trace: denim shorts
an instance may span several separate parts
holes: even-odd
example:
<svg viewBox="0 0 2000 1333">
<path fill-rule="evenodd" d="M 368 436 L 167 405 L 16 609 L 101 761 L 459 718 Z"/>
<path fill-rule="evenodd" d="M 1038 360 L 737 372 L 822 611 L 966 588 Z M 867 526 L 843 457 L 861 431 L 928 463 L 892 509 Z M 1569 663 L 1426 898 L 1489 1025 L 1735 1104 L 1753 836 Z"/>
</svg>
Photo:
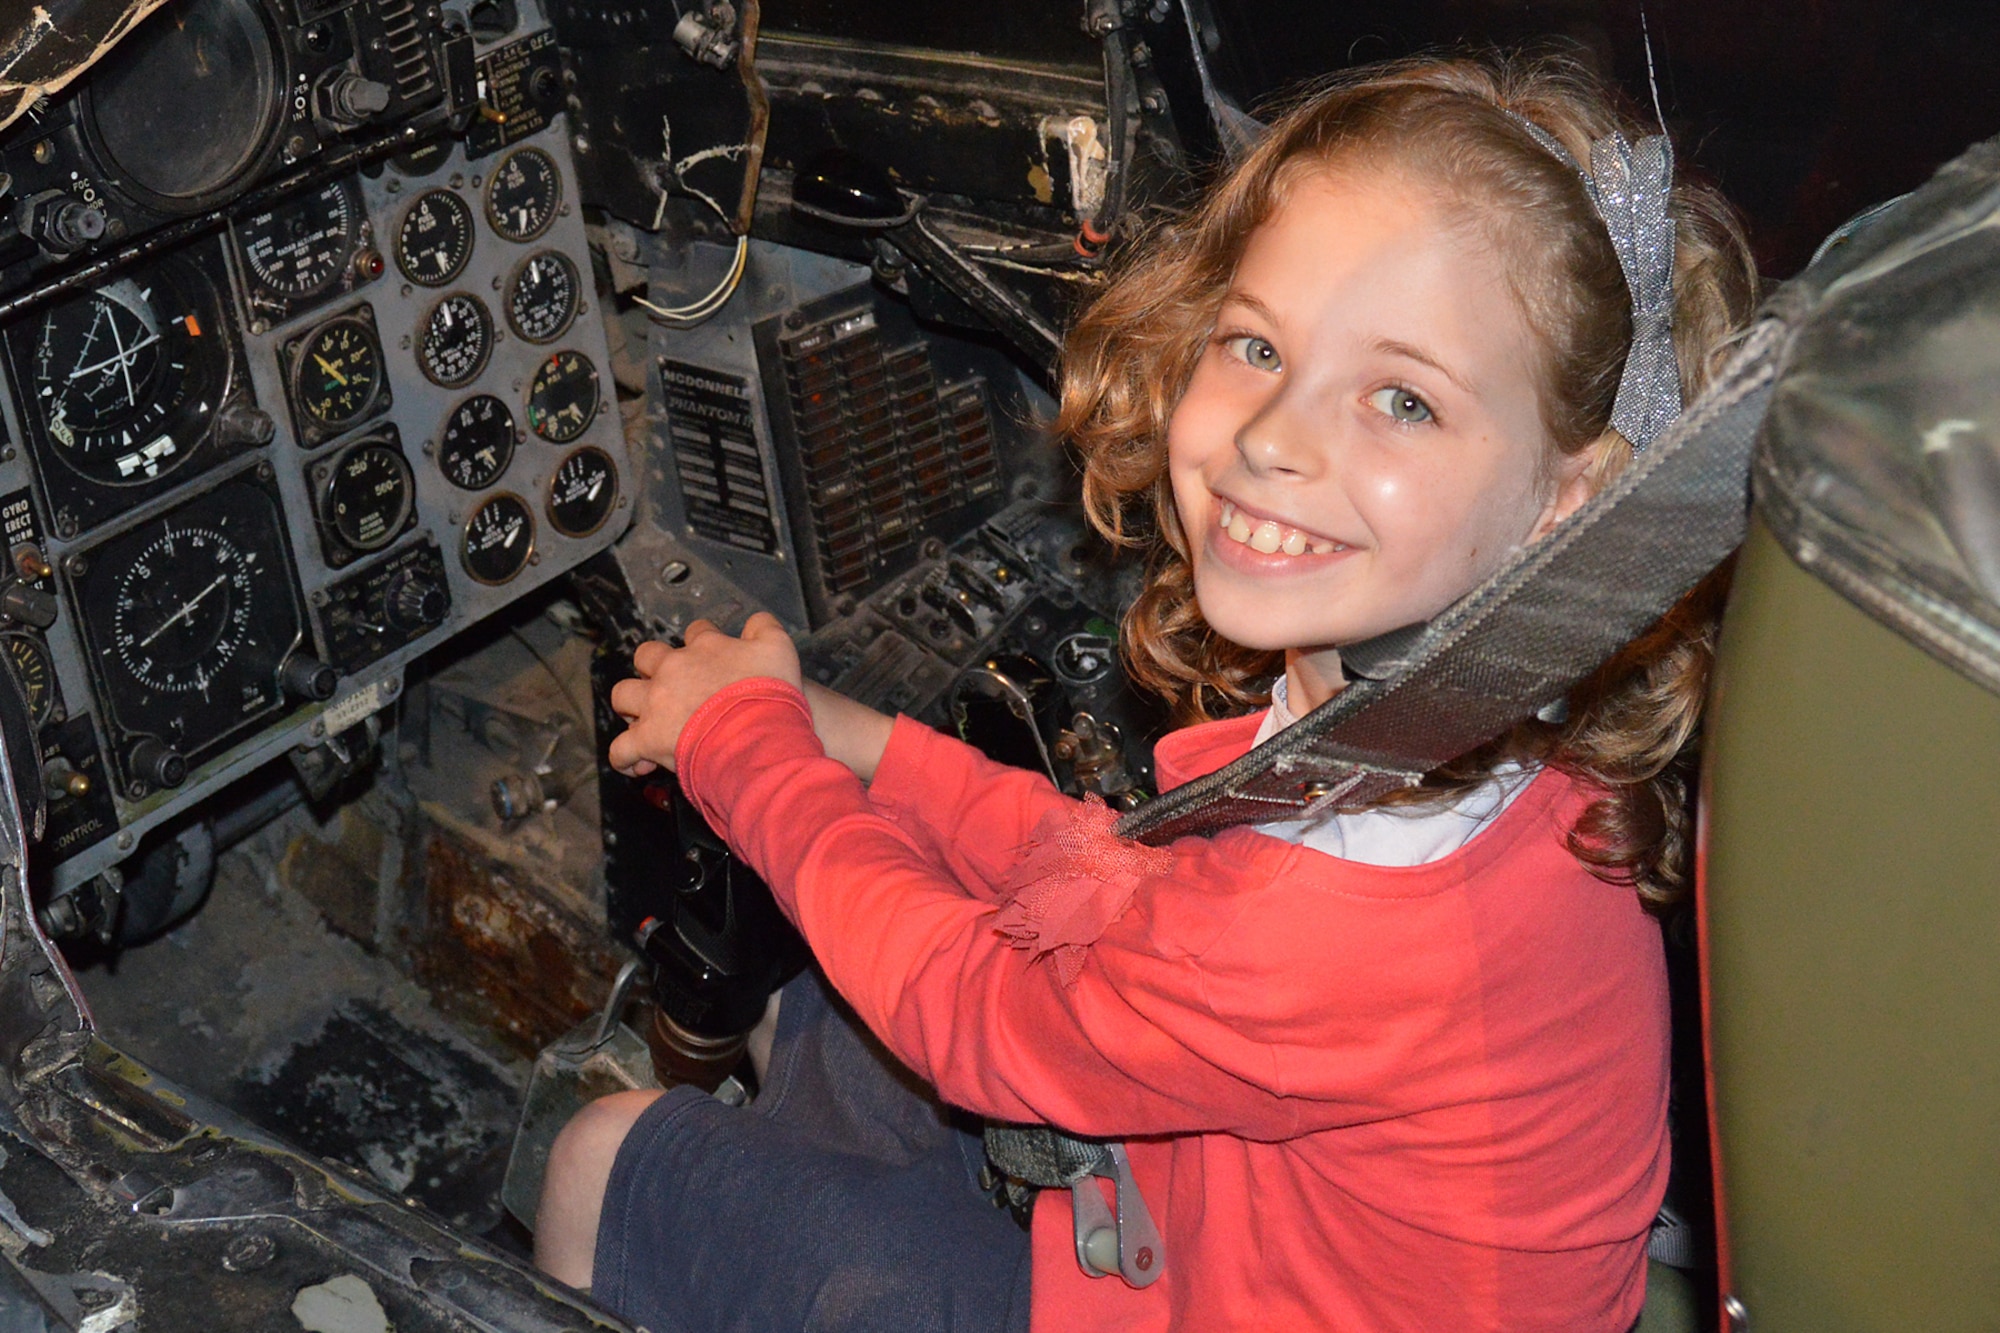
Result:
<svg viewBox="0 0 2000 1333">
<path fill-rule="evenodd" d="M 785 988 L 766 1086 L 748 1107 L 732 1108 L 690 1087 L 674 1088 L 648 1108 L 621 1145 L 606 1191 L 596 1248 L 592 1295 L 598 1303 L 655 1333 L 1021 1333 L 1028 1329 L 1029 1251 L 1028 1236 L 977 1185 L 984 1158 L 976 1123 L 949 1110 L 871 1036 L 816 972 L 809 971 Z"/>
</svg>

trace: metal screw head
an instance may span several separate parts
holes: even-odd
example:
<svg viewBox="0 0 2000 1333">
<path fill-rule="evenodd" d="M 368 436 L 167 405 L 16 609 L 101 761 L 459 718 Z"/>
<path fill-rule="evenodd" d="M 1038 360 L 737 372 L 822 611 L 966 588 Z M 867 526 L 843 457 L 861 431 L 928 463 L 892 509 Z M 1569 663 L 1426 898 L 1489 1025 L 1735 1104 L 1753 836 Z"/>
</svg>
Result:
<svg viewBox="0 0 2000 1333">
<path fill-rule="evenodd" d="M 252 1233 L 238 1236 L 231 1240 L 225 1248 L 222 1260 L 223 1267 L 230 1272 L 254 1271 L 268 1264 L 276 1254 L 276 1244 L 269 1236 Z"/>
<path fill-rule="evenodd" d="M 1730 1295 L 1725 1298 L 1723 1304 L 1724 1313 L 1728 1321 L 1728 1333 L 1747 1333 L 1749 1322 L 1747 1309 L 1737 1297 Z"/>
<path fill-rule="evenodd" d="M 134 836 L 129 832 L 120 832 L 114 843 L 119 850 L 129 850 L 134 844 Z M 144 784 L 134 784 L 135 790 Z"/>
</svg>

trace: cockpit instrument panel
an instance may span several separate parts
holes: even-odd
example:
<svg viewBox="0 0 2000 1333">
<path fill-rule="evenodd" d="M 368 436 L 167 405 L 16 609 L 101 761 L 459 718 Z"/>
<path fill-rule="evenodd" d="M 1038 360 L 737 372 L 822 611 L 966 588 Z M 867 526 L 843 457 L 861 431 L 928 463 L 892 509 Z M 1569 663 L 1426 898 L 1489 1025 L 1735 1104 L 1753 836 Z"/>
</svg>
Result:
<svg viewBox="0 0 2000 1333">
<path fill-rule="evenodd" d="M 590 269 L 552 45 L 536 5 L 517 0 L 510 29 L 479 32 L 422 0 L 358 0 L 331 6 L 244 0 L 170 0 L 62 96 L 0 136 L 0 170 L 12 175 L 19 227 L 0 225 L 1 513 L 9 558 L 0 574 L 0 648 L 30 702 L 51 780 L 50 834 L 38 863 L 58 892 L 118 862 L 142 833 L 268 758 L 336 739 L 397 696 L 407 660 L 608 546 L 630 521 L 633 484 L 618 413 L 607 410 L 609 346 L 584 297 Z M 503 96 L 517 114 L 506 136 L 458 133 L 473 116 L 460 85 Z"/>
</svg>

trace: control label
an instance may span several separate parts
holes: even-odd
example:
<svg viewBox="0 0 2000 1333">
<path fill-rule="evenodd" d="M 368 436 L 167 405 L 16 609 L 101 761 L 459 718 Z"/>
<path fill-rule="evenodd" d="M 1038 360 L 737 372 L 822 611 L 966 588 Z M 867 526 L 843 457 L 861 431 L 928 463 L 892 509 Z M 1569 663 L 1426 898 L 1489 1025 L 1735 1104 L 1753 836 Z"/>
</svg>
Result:
<svg viewBox="0 0 2000 1333">
<path fill-rule="evenodd" d="M 747 379 L 661 357 L 659 364 L 663 393 L 669 416 L 669 437 L 689 525 L 698 536 L 769 555 L 777 549 L 772 500 L 751 421 L 751 390 Z"/>
</svg>

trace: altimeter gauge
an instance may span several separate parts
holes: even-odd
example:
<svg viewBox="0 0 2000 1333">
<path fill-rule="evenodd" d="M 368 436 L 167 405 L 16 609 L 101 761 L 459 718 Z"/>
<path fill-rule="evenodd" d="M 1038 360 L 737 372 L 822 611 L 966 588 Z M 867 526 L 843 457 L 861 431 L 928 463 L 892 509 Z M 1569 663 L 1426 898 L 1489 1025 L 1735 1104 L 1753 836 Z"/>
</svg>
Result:
<svg viewBox="0 0 2000 1333">
<path fill-rule="evenodd" d="M 337 180 L 248 218 L 237 227 L 236 240 L 255 296 L 270 297 L 283 308 L 325 293 L 347 273 L 368 226 L 351 182 Z"/>
</svg>

